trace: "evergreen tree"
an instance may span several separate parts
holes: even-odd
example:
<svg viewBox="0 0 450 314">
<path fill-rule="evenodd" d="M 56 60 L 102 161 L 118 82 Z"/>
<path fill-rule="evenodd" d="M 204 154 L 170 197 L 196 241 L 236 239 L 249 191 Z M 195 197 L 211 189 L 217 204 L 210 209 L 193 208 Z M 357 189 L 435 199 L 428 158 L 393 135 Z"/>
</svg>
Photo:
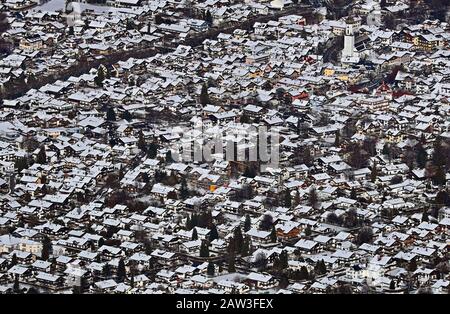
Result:
<svg viewBox="0 0 450 314">
<path fill-rule="evenodd" d="M 271 242 L 275 243 L 277 240 L 277 236 L 275 227 L 273 224 L 272 229 L 270 234 L 270 238 Z"/>
<path fill-rule="evenodd" d="M 208 87 L 206 83 L 205 82 L 202 86 L 200 97 L 200 101 L 201 105 L 205 106 L 206 105 L 210 103 L 210 101 L 208 91 Z"/>
<path fill-rule="evenodd" d="M 356 169 L 360 169 L 364 165 L 366 161 L 362 152 L 362 148 L 360 143 L 355 143 L 350 149 L 350 155 L 348 161 L 348 162 L 352 167 Z"/>
<path fill-rule="evenodd" d="M 169 149 L 166 153 L 165 157 L 166 163 L 172 163 L 174 161 L 172 157 L 172 154 L 170 150 Z"/>
<path fill-rule="evenodd" d="M 118 180 L 122 180 L 125 174 L 124 175 L 124 171 L 122 166 L 121 164 L 118 172 Z"/>
<path fill-rule="evenodd" d="M 378 176 L 377 164 L 375 160 L 372 166 L 371 175 L 371 181 L 373 184 L 376 180 Z"/>
<path fill-rule="evenodd" d="M 191 215 L 191 223 L 193 227 L 198 226 L 199 224 L 199 220 L 198 215 L 196 215 L 195 213 Z"/>
<path fill-rule="evenodd" d="M 200 257 L 209 257 L 209 243 L 208 245 L 207 241 L 202 241 L 200 249 Z"/>
<path fill-rule="evenodd" d="M 164 21 L 161 15 L 160 14 L 156 14 L 154 17 L 154 23 L 157 25 L 163 24 L 164 22 Z M 150 28 L 150 25 L 149 26 Z"/>
<path fill-rule="evenodd" d="M 207 11 L 205 15 L 205 20 L 209 27 L 210 26 L 213 24 L 213 18 L 211 13 L 210 10 L 207 10 Z"/>
<path fill-rule="evenodd" d="M 257 174 L 257 172 L 254 166 L 249 166 L 247 165 L 244 171 L 243 176 L 250 178 L 254 178 Z"/>
<path fill-rule="evenodd" d="M 118 282 L 123 282 L 125 280 L 126 276 L 126 270 L 124 260 L 121 258 L 119 261 L 117 271 L 117 276 Z"/>
<path fill-rule="evenodd" d="M 450 196 L 447 190 L 442 190 L 438 192 L 435 198 L 435 199 L 434 203 L 440 208 L 444 206 L 449 206 L 450 208 Z"/>
<path fill-rule="evenodd" d="M 407 269 L 408 271 L 413 272 L 417 270 L 417 263 L 415 259 L 412 259 L 409 263 Z"/>
<path fill-rule="evenodd" d="M 273 225 L 273 218 L 271 215 L 267 214 L 265 214 L 262 219 L 260 223 L 259 228 L 262 230 L 267 231 L 271 230 L 271 229 Z"/>
<path fill-rule="evenodd" d="M 233 234 L 233 238 L 235 242 L 235 249 L 239 251 L 243 244 L 243 237 L 242 232 L 240 226 L 236 227 Z"/>
<path fill-rule="evenodd" d="M 284 273 L 283 273 L 280 278 L 279 285 L 279 286 L 281 289 L 285 289 L 289 284 L 289 280 L 286 274 Z"/>
<path fill-rule="evenodd" d="M 106 120 L 109 121 L 116 121 L 116 116 L 115 111 L 112 107 L 108 107 L 106 115 Z"/>
<path fill-rule="evenodd" d="M 356 189 L 354 188 L 351 189 L 350 198 L 356 200 L 357 198 L 357 196 Z"/>
<path fill-rule="evenodd" d="M 249 255 L 250 253 L 251 244 L 251 240 L 248 236 L 244 238 L 242 248 L 241 246 L 240 255 L 244 257 Z"/>
<path fill-rule="evenodd" d="M 445 165 L 446 163 L 446 155 L 444 149 L 442 145 L 441 138 L 438 136 L 435 141 L 433 147 L 432 161 L 433 165 L 437 167 L 441 167 Z"/>
<path fill-rule="evenodd" d="M 284 270 L 284 269 L 288 268 L 288 255 L 286 251 L 284 249 L 279 256 L 279 264 L 280 268 Z"/>
<path fill-rule="evenodd" d="M 14 278 L 13 291 L 15 293 L 20 293 L 21 291 L 20 289 L 19 276 L 16 274 Z"/>
<path fill-rule="evenodd" d="M 285 191 L 284 196 L 284 206 L 288 208 L 290 208 L 292 204 L 290 192 L 289 191 Z"/>
<path fill-rule="evenodd" d="M 9 180 L 9 187 L 10 193 L 14 192 L 14 191 L 16 184 L 16 179 L 15 174 L 11 174 L 13 175 L 10 175 Z"/>
<path fill-rule="evenodd" d="M 394 280 L 391 280 L 390 285 L 390 290 L 395 290 L 395 284 Z"/>
<path fill-rule="evenodd" d="M 247 124 L 250 123 L 250 117 L 244 112 L 243 112 L 240 117 L 239 120 L 239 122 L 243 124 Z"/>
<path fill-rule="evenodd" d="M 192 222 L 189 216 L 189 214 L 186 219 L 186 225 L 185 223 L 186 230 L 191 230 L 193 226 L 192 227 Z"/>
<path fill-rule="evenodd" d="M 156 143 L 152 142 L 151 142 L 148 147 L 147 153 L 148 157 L 153 159 L 156 158 L 158 150 L 158 145 Z"/>
<path fill-rule="evenodd" d="M 311 150 L 307 145 L 306 148 L 305 146 L 301 152 L 301 159 L 304 164 L 308 166 L 311 166 L 313 159 L 312 152 L 311 154 Z"/>
<path fill-rule="evenodd" d="M 416 148 L 416 161 L 418 165 L 418 167 L 422 169 L 425 168 L 428 157 L 427 153 L 424 147 L 419 143 Z"/>
<path fill-rule="evenodd" d="M 45 235 L 42 241 L 42 247 L 41 258 L 44 260 L 48 260 L 49 257 L 51 252 L 52 248 L 51 240 L 46 236 Z"/>
<path fill-rule="evenodd" d="M 145 152 L 147 148 L 147 146 L 146 141 L 144 135 L 142 131 L 140 131 L 138 136 L 138 140 L 137 145 L 139 149 Z"/>
<path fill-rule="evenodd" d="M 296 206 L 300 205 L 301 201 L 300 194 L 298 190 L 297 190 L 294 197 L 294 206 Z"/>
<path fill-rule="evenodd" d="M 315 187 L 311 187 L 309 191 L 309 205 L 315 209 L 317 209 L 319 204 L 319 198 L 316 190 Z"/>
<path fill-rule="evenodd" d="M 209 239 L 211 242 L 214 241 L 214 240 L 219 238 L 219 237 L 216 225 L 214 224 L 212 224 L 209 236 Z"/>
<path fill-rule="evenodd" d="M 39 292 L 36 288 L 32 287 L 30 287 L 27 292 L 27 294 L 39 294 Z"/>
<path fill-rule="evenodd" d="M 335 134 L 335 140 L 334 145 L 335 147 L 339 147 L 340 145 L 340 131 L 336 131 Z"/>
<path fill-rule="evenodd" d="M 373 237 L 373 232 L 372 228 L 368 227 L 364 227 L 359 230 L 359 231 L 356 238 L 356 244 L 359 245 L 363 244 L 364 243 L 369 243 L 372 241 Z"/>
<path fill-rule="evenodd" d="M 42 145 L 36 157 L 36 163 L 41 164 L 45 164 L 47 163 L 47 159 L 45 147 L 46 146 Z"/>
<path fill-rule="evenodd" d="M 428 222 L 429 220 L 428 214 L 425 210 L 422 214 L 422 219 L 421 217 L 422 222 Z"/>
<path fill-rule="evenodd" d="M 214 276 L 215 272 L 215 268 L 214 263 L 210 262 L 208 264 L 207 270 L 207 274 L 210 276 Z"/>
<path fill-rule="evenodd" d="M 129 30 L 133 30 L 135 28 L 135 24 L 133 20 L 129 19 L 126 22 L 126 29 Z"/>
<path fill-rule="evenodd" d="M 23 169 L 27 169 L 28 167 L 28 161 L 26 157 L 21 157 L 17 159 L 16 158 L 15 164 L 16 165 L 14 165 L 18 172 L 19 174 Z"/>
<path fill-rule="evenodd" d="M 309 277 L 309 273 L 306 267 L 304 266 L 303 265 L 300 269 L 299 279 L 302 280 L 307 280 Z"/>
<path fill-rule="evenodd" d="M 185 199 L 189 196 L 189 191 L 187 186 L 187 182 L 185 177 L 183 177 L 181 178 L 180 189 L 180 198 L 184 200 Z"/>
<path fill-rule="evenodd" d="M 128 110 L 125 110 L 122 115 L 122 118 L 125 120 L 130 121 L 128 122 L 132 121 L 132 116 Z"/>
<path fill-rule="evenodd" d="M 235 246 L 235 242 L 233 238 L 230 238 L 230 240 L 228 248 L 228 271 L 229 273 L 233 273 L 236 271 L 235 266 L 235 252 L 236 248 Z"/>
<path fill-rule="evenodd" d="M 192 232 L 191 240 L 198 240 L 198 234 L 196 228 L 194 228 Z"/>
<path fill-rule="evenodd" d="M 438 166 L 432 178 L 433 183 L 436 185 L 440 185 L 441 186 L 445 185 L 446 181 L 446 178 L 445 167 L 441 165 L 442 166 Z"/>
<path fill-rule="evenodd" d="M 307 227 L 306 225 L 305 231 L 305 235 L 309 237 L 310 235 L 311 237 L 312 231 L 312 230 L 309 224 Z"/>
<path fill-rule="evenodd" d="M 111 268 L 109 264 L 107 263 L 105 263 L 102 269 L 102 274 L 104 278 L 110 278 L 111 276 Z"/>
<path fill-rule="evenodd" d="M 254 194 L 252 186 L 249 184 L 244 184 L 244 185 L 241 190 L 242 196 L 242 198 L 246 199 L 250 199 L 252 198 Z"/>
<path fill-rule="evenodd" d="M 315 273 L 319 275 L 322 275 L 326 273 L 326 266 L 323 259 L 321 260 L 316 262 L 315 269 Z"/>
<path fill-rule="evenodd" d="M 150 178 L 148 174 L 148 173 L 145 172 L 141 174 L 142 176 L 142 180 L 144 183 L 148 183 L 150 182 Z"/>
<path fill-rule="evenodd" d="M 201 213 L 198 220 L 198 226 L 205 228 L 210 226 L 212 223 L 213 217 L 212 219 L 212 214 L 210 210 L 208 210 Z"/>
<path fill-rule="evenodd" d="M 94 80 L 95 80 L 95 84 L 100 87 L 104 86 L 103 85 L 103 82 L 105 79 L 107 75 L 107 71 L 105 67 L 102 65 L 100 65 L 97 70 L 97 75 Z"/>
<path fill-rule="evenodd" d="M 246 214 L 245 218 L 244 227 L 244 232 L 246 232 L 250 230 L 251 228 L 251 219 L 249 214 Z"/>
<path fill-rule="evenodd" d="M 10 267 L 10 268 L 16 265 L 17 265 L 18 261 L 16 254 L 14 253 L 11 258 Z"/>
<path fill-rule="evenodd" d="M 106 76 L 105 70 L 104 66 L 100 66 L 97 71 L 97 75 L 94 80 L 95 84 L 100 87 L 102 87 Z"/>
</svg>

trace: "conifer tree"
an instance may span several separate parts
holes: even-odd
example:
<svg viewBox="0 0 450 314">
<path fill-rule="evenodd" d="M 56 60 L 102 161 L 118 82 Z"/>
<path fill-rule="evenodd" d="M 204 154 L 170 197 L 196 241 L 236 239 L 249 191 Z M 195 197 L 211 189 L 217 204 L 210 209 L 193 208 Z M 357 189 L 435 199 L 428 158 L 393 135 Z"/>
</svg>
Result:
<svg viewBox="0 0 450 314">
<path fill-rule="evenodd" d="M 292 204 L 290 192 L 289 191 L 285 191 L 284 196 L 284 206 L 288 208 L 290 208 Z"/>
<path fill-rule="evenodd" d="M 46 236 L 45 236 L 42 241 L 42 249 L 41 256 L 43 260 L 48 260 L 49 257 L 51 252 L 52 248 L 51 240 Z"/>
<path fill-rule="evenodd" d="M 371 181 L 373 184 L 376 180 L 378 176 L 377 164 L 376 161 L 375 161 L 372 166 L 371 175 Z"/>
<path fill-rule="evenodd" d="M 36 157 L 36 162 L 40 164 L 46 164 L 47 162 L 47 158 L 46 154 L 45 145 L 42 145 Z"/>
<path fill-rule="evenodd" d="M 215 268 L 214 263 L 210 262 L 208 264 L 207 270 L 207 274 L 210 276 L 214 276 L 215 272 Z"/>
<path fill-rule="evenodd" d="M 210 27 L 213 23 L 213 18 L 211 13 L 210 10 L 207 10 L 206 14 L 205 15 L 205 20 L 206 22 Z"/>
<path fill-rule="evenodd" d="M 139 149 L 145 152 L 146 152 L 147 148 L 146 140 L 145 139 L 144 135 L 142 131 L 140 131 L 138 136 L 138 140 L 137 145 Z"/>
<path fill-rule="evenodd" d="M 148 157 L 153 159 L 156 158 L 158 150 L 158 145 L 156 143 L 152 142 L 151 142 L 148 147 L 147 153 Z"/>
<path fill-rule="evenodd" d="M 244 227 L 244 232 L 246 232 L 250 230 L 251 228 L 251 219 L 249 214 L 246 214 L 245 218 Z"/>
<path fill-rule="evenodd" d="M 233 273 L 236 271 L 235 266 L 235 252 L 236 248 L 235 246 L 235 242 L 234 238 L 230 238 L 229 242 L 228 251 L 228 271 L 229 273 Z"/>
<path fill-rule="evenodd" d="M 123 259 L 120 259 L 118 265 L 117 272 L 117 276 L 118 282 L 123 282 L 125 280 L 126 276 L 126 271 L 125 264 Z"/>
<path fill-rule="evenodd" d="M 200 101 L 201 105 L 205 106 L 206 105 L 210 103 L 210 101 L 208 91 L 208 87 L 206 83 L 205 82 L 202 86 L 200 97 Z"/>
<path fill-rule="evenodd" d="M 233 238 L 235 242 L 235 249 L 238 250 L 242 247 L 243 241 L 243 237 L 242 232 L 240 226 L 238 226 L 234 231 Z"/>
<path fill-rule="evenodd" d="M 272 226 L 271 232 L 270 234 L 270 238 L 271 242 L 275 243 L 277 240 L 277 236 L 275 226 Z"/>
<path fill-rule="evenodd" d="M 13 291 L 15 293 L 19 293 L 21 292 L 20 289 L 19 276 L 16 274 L 14 278 Z"/>
<path fill-rule="evenodd" d="M 112 107 L 108 107 L 106 115 L 106 120 L 109 121 L 116 121 L 116 116 L 115 111 Z"/>
<path fill-rule="evenodd" d="M 428 157 L 427 153 L 425 149 L 421 143 L 419 143 L 416 148 L 416 161 L 418 165 L 418 167 L 422 169 L 425 168 Z"/>
<path fill-rule="evenodd" d="M 240 251 L 241 256 L 243 256 L 244 257 L 249 255 L 250 253 L 251 241 L 249 237 L 248 236 L 244 238 L 242 247 Z"/>
<path fill-rule="evenodd" d="M 209 257 L 209 243 L 208 245 L 207 241 L 202 241 L 200 249 L 200 257 Z"/>
<path fill-rule="evenodd" d="M 214 224 L 212 224 L 209 236 L 209 239 L 211 242 L 219 238 L 219 237 L 216 225 Z"/>
<path fill-rule="evenodd" d="M 198 234 L 196 228 L 194 228 L 192 232 L 191 240 L 198 240 Z"/>
<path fill-rule="evenodd" d="M 189 196 L 189 190 L 187 184 L 186 178 L 184 177 L 181 178 L 180 187 L 180 198 L 184 200 L 185 199 Z"/>
</svg>

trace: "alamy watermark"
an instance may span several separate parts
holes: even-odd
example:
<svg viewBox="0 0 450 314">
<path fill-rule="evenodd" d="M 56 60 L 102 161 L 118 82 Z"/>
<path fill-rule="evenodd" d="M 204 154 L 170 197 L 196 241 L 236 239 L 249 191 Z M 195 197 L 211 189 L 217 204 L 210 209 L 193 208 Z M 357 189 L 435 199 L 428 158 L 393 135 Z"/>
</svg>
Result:
<svg viewBox="0 0 450 314">
<path fill-rule="evenodd" d="M 278 168 L 279 160 L 279 146 L 280 136 L 278 130 L 275 128 L 268 129 L 265 125 L 257 126 L 249 124 L 232 124 L 226 127 L 206 125 L 202 122 L 197 122 L 192 128 L 182 127 L 176 132 L 179 136 L 170 146 L 172 157 L 176 162 L 203 162 L 226 161 L 249 162 L 260 162 L 267 167 Z"/>
</svg>

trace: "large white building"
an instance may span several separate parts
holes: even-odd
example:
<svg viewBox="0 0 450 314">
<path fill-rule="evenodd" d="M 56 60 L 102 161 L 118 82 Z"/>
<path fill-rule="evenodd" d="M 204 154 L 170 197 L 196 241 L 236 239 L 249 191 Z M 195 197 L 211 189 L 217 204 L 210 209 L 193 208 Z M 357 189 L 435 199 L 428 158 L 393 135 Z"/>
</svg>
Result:
<svg viewBox="0 0 450 314">
<path fill-rule="evenodd" d="M 346 63 L 355 63 L 359 62 L 359 58 L 357 50 L 355 48 L 355 37 L 354 33 L 353 26 L 348 24 L 346 27 L 345 31 L 344 40 L 344 47 L 342 51 L 341 62 Z"/>
</svg>

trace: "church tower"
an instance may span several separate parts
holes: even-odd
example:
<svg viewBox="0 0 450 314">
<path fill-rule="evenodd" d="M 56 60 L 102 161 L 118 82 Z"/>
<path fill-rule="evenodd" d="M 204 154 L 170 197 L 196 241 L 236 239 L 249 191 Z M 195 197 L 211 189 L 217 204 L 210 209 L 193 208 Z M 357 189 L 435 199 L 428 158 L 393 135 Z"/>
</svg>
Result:
<svg viewBox="0 0 450 314">
<path fill-rule="evenodd" d="M 344 39 L 344 47 L 342 53 L 342 58 L 354 57 L 355 43 L 355 39 L 352 25 L 347 25 L 346 27 Z"/>
</svg>

